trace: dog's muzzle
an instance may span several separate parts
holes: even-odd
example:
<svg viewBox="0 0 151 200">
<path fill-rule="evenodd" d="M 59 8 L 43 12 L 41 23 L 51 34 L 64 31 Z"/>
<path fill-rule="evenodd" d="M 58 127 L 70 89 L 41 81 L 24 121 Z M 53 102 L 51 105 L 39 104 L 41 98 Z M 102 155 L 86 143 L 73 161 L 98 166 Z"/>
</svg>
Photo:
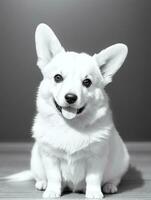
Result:
<svg viewBox="0 0 151 200">
<path fill-rule="evenodd" d="M 81 114 L 85 108 L 85 106 L 82 107 L 78 109 L 74 108 L 70 106 L 66 107 L 62 107 L 59 105 L 58 104 L 55 100 L 54 98 L 54 103 L 59 112 L 61 112 L 64 117 L 68 119 L 72 119 L 76 117 L 77 114 Z"/>
</svg>

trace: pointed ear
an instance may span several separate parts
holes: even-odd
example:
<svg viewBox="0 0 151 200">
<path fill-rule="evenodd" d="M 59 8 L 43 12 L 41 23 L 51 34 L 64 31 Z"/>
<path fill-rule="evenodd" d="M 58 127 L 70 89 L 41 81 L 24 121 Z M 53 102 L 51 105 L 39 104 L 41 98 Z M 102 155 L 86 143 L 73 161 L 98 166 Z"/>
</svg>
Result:
<svg viewBox="0 0 151 200">
<path fill-rule="evenodd" d="M 51 29 L 50 27 L 45 24 L 39 24 L 36 30 L 35 35 L 36 50 L 38 59 L 37 64 L 42 71 L 44 67 L 44 66 L 49 63 L 54 56 L 63 51 L 64 51 L 64 49 L 61 45 L 58 39 L 54 33 Z"/>
<path fill-rule="evenodd" d="M 119 69 L 122 65 L 127 55 L 128 51 L 128 50 L 127 46 L 121 43 L 119 43 L 111 46 L 103 50 L 99 53 L 94 55 L 94 57 L 100 69 L 104 79 L 104 85 L 106 85 L 111 82 L 114 75 Z"/>
</svg>

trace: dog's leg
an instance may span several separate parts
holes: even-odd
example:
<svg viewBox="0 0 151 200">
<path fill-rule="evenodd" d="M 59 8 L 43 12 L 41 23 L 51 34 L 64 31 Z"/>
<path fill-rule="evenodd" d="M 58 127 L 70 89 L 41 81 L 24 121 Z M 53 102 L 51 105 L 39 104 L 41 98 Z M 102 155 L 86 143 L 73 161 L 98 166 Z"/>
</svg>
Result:
<svg viewBox="0 0 151 200">
<path fill-rule="evenodd" d="M 104 170 L 106 163 L 106 156 L 97 157 L 93 156 L 95 157 L 89 159 L 87 164 L 87 168 L 86 183 L 86 198 L 98 198 L 102 199 L 103 198 L 103 194 L 101 190 L 101 185 L 103 177 Z"/>
<path fill-rule="evenodd" d="M 43 198 L 56 198 L 60 197 L 61 193 L 61 175 L 59 161 L 57 158 L 53 157 L 49 156 L 51 155 L 44 155 L 46 154 L 42 155 L 42 158 L 46 174 L 47 178 L 47 187 L 44 193 L 43 194 Z"/>
<path fill-rule="evenodd" d="M 35 186 L 37 190 L 45 190 L 47 186 L 46 176 L 44 170 L 42 163 L 41 157 L 40 156 L 38 147 L 37 143 L 35 143 L 32 150 L 31 159 L 31 170 L 33 174 L 36 181 Z"/>
</svg>

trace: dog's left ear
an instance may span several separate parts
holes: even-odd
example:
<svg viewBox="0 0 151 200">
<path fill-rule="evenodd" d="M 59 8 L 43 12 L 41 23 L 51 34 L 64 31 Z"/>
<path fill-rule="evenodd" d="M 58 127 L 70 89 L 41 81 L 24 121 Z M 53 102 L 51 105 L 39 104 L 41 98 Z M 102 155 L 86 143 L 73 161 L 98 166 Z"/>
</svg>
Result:
<svg viewBox="0 0 151 200">
<path fill-rule="evenodd" d="M 37 55 L 38 59 L 37 64 L 41 70 L 42 72 L 44 68 L 51 60 L 51 59 L 59 53 L 63 51 L 64 51 L 64 49 L 61 45 L 61 44 L 55 34 L 49 26 L 45 24 L 42 23 L 38 25 L 35 34 L 35 39 Z"/>
<path fill-rule="evenodd" d="M 119 69 L 122 65 L 127 55 L 128 51 L 128 50 L 127 46 L 121 43 L 119 43 L 111 46 L 103 50 L 99 53 L 94 55 L 94 57 L 100 69 L 103 76 L 104 81 L 104 85 L 106 85 L 111 82 L 114 75 Z"/>
</svg>

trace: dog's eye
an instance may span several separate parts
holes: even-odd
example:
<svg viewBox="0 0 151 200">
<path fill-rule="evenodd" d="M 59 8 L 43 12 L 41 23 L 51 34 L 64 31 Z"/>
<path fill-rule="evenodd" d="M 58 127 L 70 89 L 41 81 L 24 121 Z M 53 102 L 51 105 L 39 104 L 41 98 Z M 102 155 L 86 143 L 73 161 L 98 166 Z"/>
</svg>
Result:
<svg viewBox="0 0 151 200">
<path fill-rule="evenodd" d="M 62 82 L 63 81 L 63 77 L 59 74 L 56 74 L 54 77 L 55 82 L 58 83 Z"/>
<path fill-rule="evenodd" d="M 87 87 L 87 88 L 91 86 L 92 82 L 90 79 L 86 78 L 87 79 L 84 79 L 82 83 L 83 85 L 83 86 Z"/>
</svg>

